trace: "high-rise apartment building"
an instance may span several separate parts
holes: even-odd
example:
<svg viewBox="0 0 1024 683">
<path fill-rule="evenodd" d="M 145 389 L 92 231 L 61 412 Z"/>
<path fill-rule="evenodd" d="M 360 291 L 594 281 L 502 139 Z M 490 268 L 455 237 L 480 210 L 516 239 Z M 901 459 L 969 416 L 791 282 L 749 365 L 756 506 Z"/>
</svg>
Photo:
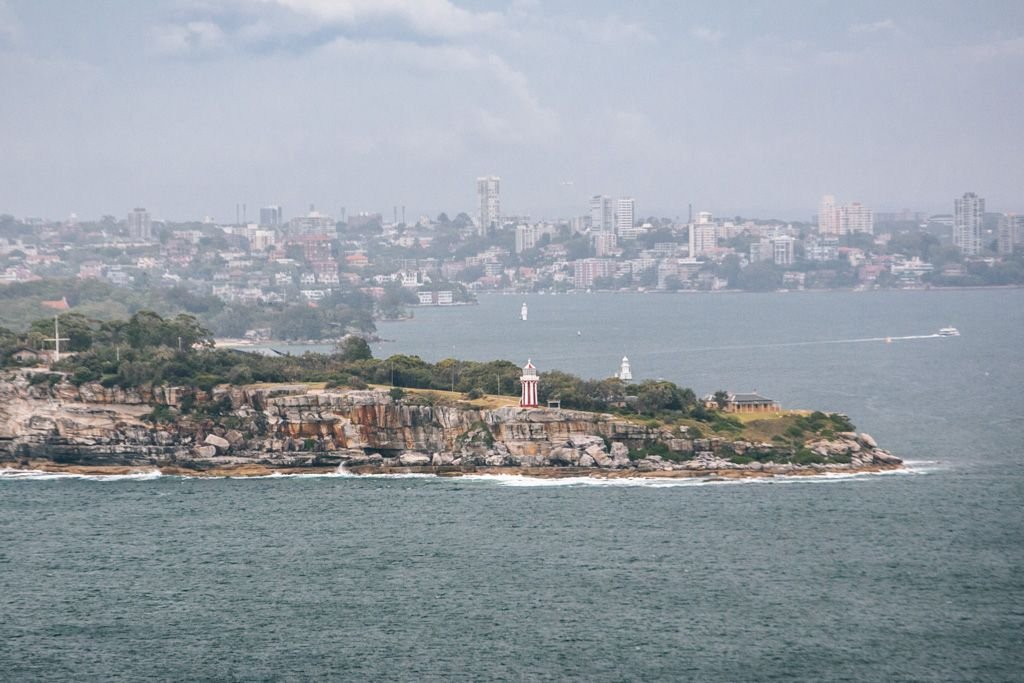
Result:
<svg viewBox="0 0 1024 683">
<path fill-rule="evenodd" d="M 635 220 L 635 202 L 633 198 L 627 197 L 617 199 L 616 212 L 616 234 L 629 234 L 632 230 Z"/>
<path fill-rule="evenodd" d="M 148 241 L 152 239 L 152 231 L 150 215 L 148 211 L 144 208 L 135 208 L 128 214 L 127 221 L 128 232 L 131 239 L 143 241 Z"/>
<path fill-rule="evenodd" d="M 518 254 L 524 251 L 535 247 L 539 237 L 539 229 L 537 225 L 521 224 L 516 227 L 515 236 L 515 252 Z"/>
<path fill-rule="evenodd" d="M 486 176 L 477 178 L 478 210 L 478 217 L 479 221 L 478 230 L 481 234 L 486 234 L 489 230 L 501 228 L 500 205 L 500 178 L 496 176 Z"/>
<path fill-rule="evenodd" d="M 294 217 L 289 221 L 288 230 L 288 234 L 293 237 L 313 235 L 325 235 L 333 237 L 336 236 L 336 223 L 332 216 L 322 214 L 312 209 L 306 216 Z"/>
<path fill-rule="evenodd" d="M 283 210 L 281 206 L 268 206 L 260 209 L 259 218 L 259 225 L 266 227 L 281 227 L 283 224 Z"/>
<path fill-rule="evenodd" d="M 614 216 L 612 200 L 610 197 L 602 195 L 595 195 L 590 199 L 591 231 L 596 232 L 612 232 L 614 229 Z"/>
<path fill-rule="evenodd" d="M 818 221 L 819 233 L 823 235 L 840 235 L 838 211 L 834 195 L 824 195 L 821 199 L 819 206 Z"/>
<path fill-rule="evenodd" d="M 689 225 L 689 250 L 688 255 L 692 258 L 709 252 L 717 247 L 717 239 L 718 235 L 717 226 L 713 223 L 698 223 Z"/>
<path fill-rule="evenodd" d="M 839 207 L 839 234 L 846 235 L 860 233 L 873 234 L 874 230 L 874 222 L 873 211 L 859 202 L 850 202 Z"/>
<path fill-rule="evenodd" d="M 977 256 L 981 251 L 981 233 L 983 216 L 985 211 L 985 200 L 973 192 L 968 192 L 954 201 L 954 216 L 953 237 L 954 243 L 965 256 Z"/>
<path fill-rule="evenodd" d="M 823 236 L 837 236 L 858 233 L 874 234 L 874 212 L 859 202 L 850 202 L 838 206 L 834 195 L 824 195 L 819 203 L 818 220 L 819 233 Z"/>
<path fill-rule="evenodd" d="M 999 220 L 997 240 L 997 249 L 999 254 L 1004 255 L 1009 255 L 1024 244 L 1024 216 L 1018 216 L 1011 214 L 1003 214 Z"/>
</svg>

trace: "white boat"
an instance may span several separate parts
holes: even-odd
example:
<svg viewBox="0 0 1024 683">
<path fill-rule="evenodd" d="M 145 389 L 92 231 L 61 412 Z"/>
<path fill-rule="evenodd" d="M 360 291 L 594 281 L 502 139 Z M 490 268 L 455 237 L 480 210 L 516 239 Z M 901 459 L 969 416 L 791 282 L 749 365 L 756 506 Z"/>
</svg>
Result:
<svg viewBox="0 0 1024 683">
<path fill-rule="evenodd" d="M 526 302 L 523 302 L 521 309 L 521 320 L 526 321 L 528 318 L 528 310 Z"/>
<path fill-rule="evenodd" d="M 941 328 L 938 333 L 939 336 L 947 337 L 960 336 L 960 334 L 957 328 L 951 326 Z"/>
</svg>

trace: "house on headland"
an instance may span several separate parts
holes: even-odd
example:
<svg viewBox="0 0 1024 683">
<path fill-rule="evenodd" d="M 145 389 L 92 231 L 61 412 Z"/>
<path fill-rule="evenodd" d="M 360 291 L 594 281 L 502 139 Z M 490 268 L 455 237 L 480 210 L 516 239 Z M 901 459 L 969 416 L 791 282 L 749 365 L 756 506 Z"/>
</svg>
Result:
<svg viewBox="0 0 1024 683">
<path fill-rule="evenodd" d="M 737 413 L 750 413 L 773 412 L 781 410 L 780 404 L 774 400 L 760 395 L 756 391 L 745 393 L 739 393 L 725 392 L 724 401 L 721 394 L 706 396 L 702 399 L 706 408 L 710 410 L 720 409 L 726 412 Z"/>
</svg>

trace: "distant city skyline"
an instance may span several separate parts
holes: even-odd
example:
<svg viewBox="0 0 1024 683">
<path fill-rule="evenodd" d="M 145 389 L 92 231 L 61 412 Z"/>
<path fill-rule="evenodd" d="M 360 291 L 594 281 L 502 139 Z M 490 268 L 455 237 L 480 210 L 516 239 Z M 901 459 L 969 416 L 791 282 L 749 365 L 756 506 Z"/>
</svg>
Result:
<svg viewBox="0 0 1024 683">
<path fill-rule="evenodd" d="M 605 0 L 550 5 L 528 0 L 344 0 L 163 0 L 86 4 L 71 0 L 0 0 L 0 150 L 0 212 L 41 217 L 123 215 L 143 205 L 154 218 L 233 220 L 237 206 L 321 207 L 327 214 L 391 213 L 394 206 L 406 206 L 408 219 L 445 211 L 478 214 L 473 179 L 492 174 L 501 178 L 501 214 L 543 218 L 588 215 L 591 196 L 634 197 L 638 216 L 686 217 L 688 206 L 718 214 L 810 221 L 823 194 L 855 199 L 879 213 L 905 209 L 952 214 L 952 198 L 974 190 L 996 211 L 1024 212 L 1019 161 L 1024 138 L 1024 23 L 1024 4 L 1016 1 L 899 3 L 859 0 L 846 3 L 641 3 L 627 7 Z"/>
</svg>

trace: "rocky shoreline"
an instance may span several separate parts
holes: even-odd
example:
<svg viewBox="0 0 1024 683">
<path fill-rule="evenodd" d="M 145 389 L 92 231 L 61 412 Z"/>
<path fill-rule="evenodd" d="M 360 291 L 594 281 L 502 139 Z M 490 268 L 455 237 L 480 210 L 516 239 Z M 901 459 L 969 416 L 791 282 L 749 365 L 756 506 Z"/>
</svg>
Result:
<svg viewBox="0 0 1024 683">
<path fill-rule="evenodd" d="M 869 435 L 848 431 L 811 438 L 802 446 L 803 461 L 796 457 L 792 445 L 701 436 L 688 429 L 627 420 L 619 416 L 560 409 L 504 407 L 489 409 L 413 396 L 397 400 L 384 391 L 313 390 L 306 385 L 220 386 L 205 392 L 192 387 L 148 387 L 126 389 L 91 383 L 76 386 L 64 380 L 40 382 L 28 373 L 12 373 L 0 379 L 0 466 L 84 474 L 123 474 L 143 471 L 206 476 L 264 476 L 276 473 L 431 474 L 442 476 L 495 473 L 542 477 L 581 476 L 606 477 L 752 477 L 882 471 L 902 467 L 902 461 L 879 447 Z"/>
</svg>

